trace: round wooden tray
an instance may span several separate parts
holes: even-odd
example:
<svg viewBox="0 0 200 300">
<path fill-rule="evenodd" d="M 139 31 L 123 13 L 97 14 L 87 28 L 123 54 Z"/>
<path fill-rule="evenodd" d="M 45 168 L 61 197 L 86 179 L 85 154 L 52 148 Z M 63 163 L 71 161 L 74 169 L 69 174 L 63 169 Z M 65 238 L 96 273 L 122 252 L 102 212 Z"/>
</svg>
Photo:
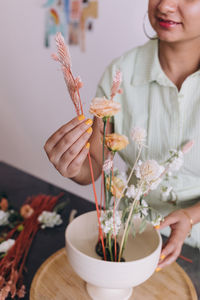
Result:
<svg viewBox="0 0 200 300">
<path fill-rule="evenodd" d="M 37 272 L 32 282 L 30 294 L 30 300 L 89 300 L 91 299 L 87 293 L 85 287 L 85 283 L 72 269 L 68 262 L 65 249 L 63 248 L 55 253 L 44 262 Z M 141 300 L 145 299 L 152 300 L 181 300 L 197 300 L 197 295 L 194 287 L 189 277 L 177 263 L 173 263 L 173 264 L 165 268 L 159 272 L 153 274 L 151 278 L 141 285 L 135 288 L 131 297 L 130 300 Z"/>
</svg>

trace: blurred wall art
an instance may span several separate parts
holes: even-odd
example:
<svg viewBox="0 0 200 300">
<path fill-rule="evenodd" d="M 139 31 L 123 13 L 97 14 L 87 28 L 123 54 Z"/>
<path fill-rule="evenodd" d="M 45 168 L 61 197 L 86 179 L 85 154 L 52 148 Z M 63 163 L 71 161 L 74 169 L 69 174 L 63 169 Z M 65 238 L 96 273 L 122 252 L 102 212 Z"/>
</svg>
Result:
<svg viewBox="0 0 200 300">
<path fill-rule="evenodd" d="M 85 51 L 86 47 L 85 42 L 86 38 L 86 31 L 91 31 L 93 28 L 93 24 L 94 20 L 98 17 L 98 0 L 47 0 L 43 6 L 46 11 L 45 18 L 45 36 L 44 41 L 45 47 L 50 47 L 51 36 L 56 34 L 56 32 L 61 32 L 65 39 L 69 45 L 76 45 L 80 46 L 81 50 Z"/>
</svg>

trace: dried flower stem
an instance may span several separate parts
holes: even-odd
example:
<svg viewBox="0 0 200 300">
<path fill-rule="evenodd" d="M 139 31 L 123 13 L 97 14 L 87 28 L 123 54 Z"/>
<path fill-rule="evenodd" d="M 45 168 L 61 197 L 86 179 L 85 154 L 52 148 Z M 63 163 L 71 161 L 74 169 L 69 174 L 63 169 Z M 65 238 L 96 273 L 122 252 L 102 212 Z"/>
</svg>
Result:
<svg viewBox="0 0 200 300">
<path fill-rule="evenodd" d="M 115 226 L 115 206 L 116 200 L 114 196 L 113 214 L 113 218 L 114 226 L 113 225 L 114 229 L 114 239 L 115 253 L 115 263 L 117 260 L 117 240 Z M 112 168 L 112 176 L 113 174 L 113 166 Z"/>
<path fill-rule="evenodd" d="M 100 218 L 100 214 L 99 210 L 97 197 L 96 192 L 94 177 L 92 165 L 90 154 L 89 152 L 88 155 L 88 156 L 90 168 L 92 180 L 93 189 L 94 193 L 96 208 L 98 221 L 99 227 L 100 238 L 101 240 L 104 257 L 104 260 L 106 260 L 106 256 L 104 242 L 103 234 L 101 226 Z"/>
<path fill-rule="evenodd" d="M 125 228 L 123 233 L 122 240 L 120 245 L 120 249 L 118 261 L 120 262 L 121 260 L 122 255 L 124 247 L 124 244 L 125 238 L 128 233 L 127 231 L 130 224 L 131 219 L 133 211 L 135 205 L 138 200 L 138 197 L 140 193 L 143 183 L 142 181 L 138 189 L 137 193 L 131 206 L 131 208 L 129 213 L 128 218 L 126 222 Z"/>
<path fill-rule="evenodd" d="M 58 57 L 55 53 L 52 57 L 55 60 L 61 63 L 64 77 L 67 87 L 73 103 L 75 107 L 77 115 L 83 114 L 82 103 L 79 92 L 80 85 L 80 81 L 75 80 L 71 70 L 71 63 L 69 51 L 66 45 L 63 37 L 61 33 L 57 33 L 56 38 L 56 42 L 58 53 Z M 103 250 L 104 256 L 105 261 L 106 259 L 105 248 L 104 246 L 103 235 L 101 227 L 100 216 L 98 205 L 98 202 L 96 192 L 93 170 L 90 154 L 90 152 L 88 152 L 88 157 L 92 181 L 93 189 L 95 200 L 96 205 L 97 215 L 99 226 L 99 232 Z"/>
<path fill-rule="evenodd" d="M 138 161 L 141 154 L 141 153 L 143 146 L 142 144 L 139 148 L 138 154 L 135 162 L 133 166 L 129 176 L 127 180 L 124 188 L 123 189 L 122 194 L 123 196 L 124 192 L 128 186 L 130 180 L 136 167 Z M 117 209 L 121 200 L 122 196 L 118 199 L 116 206 L 116 210 Z"/>
<path fill-rule="evenodd" d="M 107 121 L 108 119 L 106 118 L 104 119 L 103 120 L 103 125 L 104 123 L 103 132 L 103 144 L 102 142 L 103 146 L 102 144 L 103 150 L 102 148 L 103 154 L 103 163 L 104 165 L 105 157 L 105 141 L 106 131 Z M 105 194 L 105 198 L 106 208 L 107 210 L 109 208 L 108 203 L 109 205 L 108 201 L 109 203 L 108 199 L 108 195 L 106 187 L 106 176 L 105 172 L 103 172 L 104 174 L 104 180 Z"/>
</svg>

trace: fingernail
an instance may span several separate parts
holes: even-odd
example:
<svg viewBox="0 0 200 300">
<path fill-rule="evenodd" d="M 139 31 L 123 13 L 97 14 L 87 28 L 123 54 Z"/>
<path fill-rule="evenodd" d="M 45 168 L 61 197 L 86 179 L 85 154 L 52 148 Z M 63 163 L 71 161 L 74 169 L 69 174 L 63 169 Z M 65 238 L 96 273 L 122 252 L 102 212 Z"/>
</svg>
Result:
<svg viewBox="0 0 200 300">
<path fill-rule="evenodd" d="M 83 114 L 78 116 L 78 120 L 80 121 L 85 119 L 85 116 Z"/>
<path fill-rule="evenodd" d="M 156 272 L 157 272 L 161 271 L 161 268 L 156 268 Z"/>
<path fill-rule="evenodd" d="M 85 147 L 88 149 L 90 148 L 90 143 L 88 142 Z"/>
<path fill-rule="evenodd" d="M 165 255 L 161 255 L 160 260 L 164 260 L 166 256 Z"/>
<path fill-rule="evenodd" d="M 88 119 L 85 123 L 87 125 L 92 125 L 93 122 L 92 119 Z"/>
<path fill-rule="evenodd" d="M 89 128 L 86 130 L 88 134 L 91 134 L 93 130 L 91 126 L 90 128 Z"/>
<path fill-rule="evenodd" d="M 160 227 L 160 225 L 158 225 L 153 227 L 156 229 L 159 229 Z"/>
</svg>

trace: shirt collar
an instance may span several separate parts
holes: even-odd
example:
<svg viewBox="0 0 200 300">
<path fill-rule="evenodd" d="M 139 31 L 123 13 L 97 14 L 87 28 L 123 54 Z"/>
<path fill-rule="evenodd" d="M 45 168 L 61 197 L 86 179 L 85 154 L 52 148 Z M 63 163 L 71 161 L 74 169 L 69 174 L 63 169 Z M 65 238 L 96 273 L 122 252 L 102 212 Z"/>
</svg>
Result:
<svg viewBox="0 0 200 300">
<path fill-rule="evenodd" d="M 158 54 L 158 40 L 151 40 L 144 45 L 140 47 L 139 46 L 138 52 L 136 58 L 136 63 L 135 63 L 133 76 L 131 80 L 131 83 L 136 86 L 148 84 L 152 82 L 156 82 L 163 86 L 172 87 L 176 87 L 173 83 L 167 76 L 162 69 L 159 61 Z M 197 76 L 195 75 L 200 75 L 200 70 L 191 75 L 191 77 Z"/>
<path fill-rule="evenodd" d="M 150 40 L 148 43 L 143 46 L 139 47 L 134 68 L 134 73 L 131 82 L 134 85 L 144 85 L 155 81 L 159 83 L 160 85 L 169 86 L 174 86 L 174 85 L 165 74 L 161 68 L 158 56 L 158 40 Z"/>
</svg>

